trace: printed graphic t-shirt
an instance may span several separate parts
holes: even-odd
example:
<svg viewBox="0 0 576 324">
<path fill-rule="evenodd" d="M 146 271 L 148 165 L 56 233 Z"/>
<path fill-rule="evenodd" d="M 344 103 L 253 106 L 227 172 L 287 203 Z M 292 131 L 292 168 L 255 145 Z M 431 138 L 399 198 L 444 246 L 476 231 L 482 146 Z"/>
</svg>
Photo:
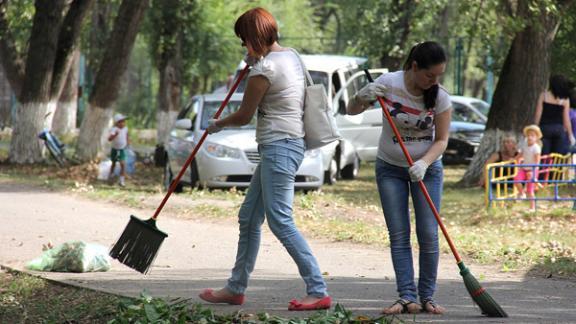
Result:
<svg viewBox="0 0 576 324">
<path fill-rule="evenodd" d="M 391 73 L 384 74 L 375 80 L 375 81 L 388 87 L 387 95 L 384 99 L 387 108 L 398 130 L 401 135 L 407 149 L 414 161 L 420 159 L 428 150 L 433 143 L 435 136 L 435 129 L 434 122 L 435 116 L 444 112 L 451 108 L 451 101 L 448 93 L 442 86 L 439 89 L 435 108 L 429 111 L 424 106 L 423 96 L 415 96 L 410 94 L 407 90 L 404 83 L 404 70 Z M 409 167 L 408 163 L 402 151 L 397 139 L 384 114 L 382 131 L 379 142 L 377 157 L 382 160 L 390 164 L 403 167 Z"/>
</svg>

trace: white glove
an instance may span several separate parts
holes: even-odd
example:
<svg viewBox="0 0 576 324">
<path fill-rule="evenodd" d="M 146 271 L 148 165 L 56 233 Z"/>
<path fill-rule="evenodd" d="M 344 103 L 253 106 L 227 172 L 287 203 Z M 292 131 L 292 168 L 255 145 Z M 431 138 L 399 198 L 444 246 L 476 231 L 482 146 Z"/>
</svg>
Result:
<svg viewBox="0 0 576 324">
<path fill-rule="evenodd" d="M 384 97 L 387 91 L 387 86 L 373 82 L 368 84 L 358 91 L 355 96 L 359 100 L 363 103 L 369 104 L 377 100 L 377 96 L 380 97 Z"/>
<path fill-rule="evenodd" d="M 569 138 L 570 146 L 574 146 L 576 143 L 576 139 L 573 134 L 569 134 Z"/>
<path fill-rule="evenodd" d="M 218 132 L 222 130 L 222 127 L 216 125 L 216 119 L 210 119 L 208 122 L 208 126 L 207 130 L 208 134 L 213 134 Z"/>
<path fill-rule="evenodd" d="M 251 56 L 248 54 L 246 54 L 243 60 L 244 60 L 245 63 L 250 66 L 254 66 L 260 59 L 261 58 Z"/>
<path fill-rule="evenodd" d="M 417 160 L 409 169 L 408 171 L 412 182 L 417 182 L 422 181 L 426 173 L 426 171 L 428 167 L 428 163 L 422 160 Z"/>
</svg>

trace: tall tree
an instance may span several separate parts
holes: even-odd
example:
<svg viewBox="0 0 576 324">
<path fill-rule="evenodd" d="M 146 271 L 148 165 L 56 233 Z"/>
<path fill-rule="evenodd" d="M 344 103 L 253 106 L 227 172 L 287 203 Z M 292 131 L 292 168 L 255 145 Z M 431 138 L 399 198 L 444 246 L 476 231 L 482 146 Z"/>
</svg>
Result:
<svg viewBox="0 0 576 324">
<path fill-rule="evenodd" d="M 84 115 L 81 126 L 76 151 L 79 159 L 87 161 L 96 158 L 102 150 L 106 139 L 105 132 L 109 125 L 113 112 L 112 105 L 118 96 L 121 84 L 122 77 L 126 69 L 131 51 L 145 11 L 149 5 L 149 0 L 123 0 L 115 20 L 113 29 L 108 40 L 104 55 L 95 78 L 94 88 L 90 95 L 88 107 Z"/>
<path fill-rule="evenodd" d="M 485 160 L 497 149 L 500 136 L 503 131 L 511 131 L 520 134 L 523 127 L 534 122 L 534 113 L 539 95 L 546 87 L 550 69 L 551 46 L 560 23 L 561 17 L 574 0 L 520 0 L 518 1 L 503 1 L 504 10 L 517 29 L 499 77 L 483 138 L 475 155 L 460 183 L 466 186 L 474 185 L 478 182 Z"/>
<path fill-rule="evenodd" d="M 19 103 L 16 109 L 16 119 L 13 124 L 13 130 L 9 156 L 9 160 L 15 163 L 34 163 L 42 160 L 42 147 L 36 137 L 43 127 L 51 125 L 51 123 L 57 100 L 64 85 L 73 56 L 74 51 L 77 46 L 83 20 L 94 0 L 59 0 L 47 1 L 37 0 L 34 4 L 35 10 L 30 35 L 29 44 L 25 53 L 19 52 L 6 15 L 7 0 L 1 0 L 0 5 L 0 58 Z M 48 112 L 50 117 L 45 118 Z"/>
<path fill-rule="evenodd" d="M 150 37 L 150 45 L 154 64 L 159 74 L 159 86 L 157 96 L 157 144 L 158 156 L 163 156 L 164 148 L 167 143 L 170 129 L 175 120 L 181 105 L 180 100 L 182 92 L 183 71 L 182 52 L 183 42 L 190 40 L 190 29 L 194 29 L 197 24 L 193 18 L 196 10 L 193 0 L 182 1 L 178 0 L 152 0 L 152 8 L 149 12 L 149 24 L 148 33 Z"/>
<path fill-rule="evenodd" d="M 60 136 L 64 136 L 69 134 L 76 129 L 76 124 L 78 105 L 78 88 L 79 66 L 80 51 L 76 50 L 74 54 L 73 61 L 69 69 L 68 75 L 64 86 L 59 97 L 52 124 L 52 129 L 54 133 Z"/>
</svg>

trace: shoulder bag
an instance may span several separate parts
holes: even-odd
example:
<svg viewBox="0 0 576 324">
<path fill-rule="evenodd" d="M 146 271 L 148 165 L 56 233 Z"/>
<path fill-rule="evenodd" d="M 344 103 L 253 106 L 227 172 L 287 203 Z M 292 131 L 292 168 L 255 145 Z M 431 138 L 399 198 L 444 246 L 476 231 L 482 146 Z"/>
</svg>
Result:
<svg viewBox="0 0 576 324">
<path fill-rule="evenodd" d="M 337 140 L 341 139 L 331 107 L 328 101 L 325 87 L 321 84 L 314 84 L 313 80 L 300 56 L 296 50 L 292 49 L 298 58 L 305 74 L 305 92 L 303 122 L 304 124 L 306 148 L 313 149 L 321 147 Z"/>
</svg>

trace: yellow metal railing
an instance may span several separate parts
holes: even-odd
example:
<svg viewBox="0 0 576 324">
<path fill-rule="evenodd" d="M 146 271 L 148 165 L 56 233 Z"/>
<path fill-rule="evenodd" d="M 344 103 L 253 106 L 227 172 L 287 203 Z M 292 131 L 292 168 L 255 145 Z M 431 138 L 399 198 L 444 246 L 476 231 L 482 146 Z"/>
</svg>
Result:
<svg viewBox="0 0 576 324">
<path fill-rule="evenodd" d="M 514 185 L 514 179 L 518 172 L 518 167 L 523 161 L 509 160 L 489 164 L 485 166 L 485 204 L 488 208 L 493 201 L 497 201 L 502 208 L 504 205 L 505 201 L 521 199 L 517 197 L 517 191 Z M 570 170 L 574 170 L 574 164 L 572 164 L 572 154 L 562 155 L 553 152 L 551 155 L 542 156 L 539 165 L 529 165 L 534 167 L 538 175 L 536 179 L 537 183 L 536 190 L 540 188 L 544 188 L 552 184 L 557 187 L 567 185 L 571 177 Z M 558 196 L 553 198 L 546 198 L 546 200 L 557 200 Z"/>
</svg>

